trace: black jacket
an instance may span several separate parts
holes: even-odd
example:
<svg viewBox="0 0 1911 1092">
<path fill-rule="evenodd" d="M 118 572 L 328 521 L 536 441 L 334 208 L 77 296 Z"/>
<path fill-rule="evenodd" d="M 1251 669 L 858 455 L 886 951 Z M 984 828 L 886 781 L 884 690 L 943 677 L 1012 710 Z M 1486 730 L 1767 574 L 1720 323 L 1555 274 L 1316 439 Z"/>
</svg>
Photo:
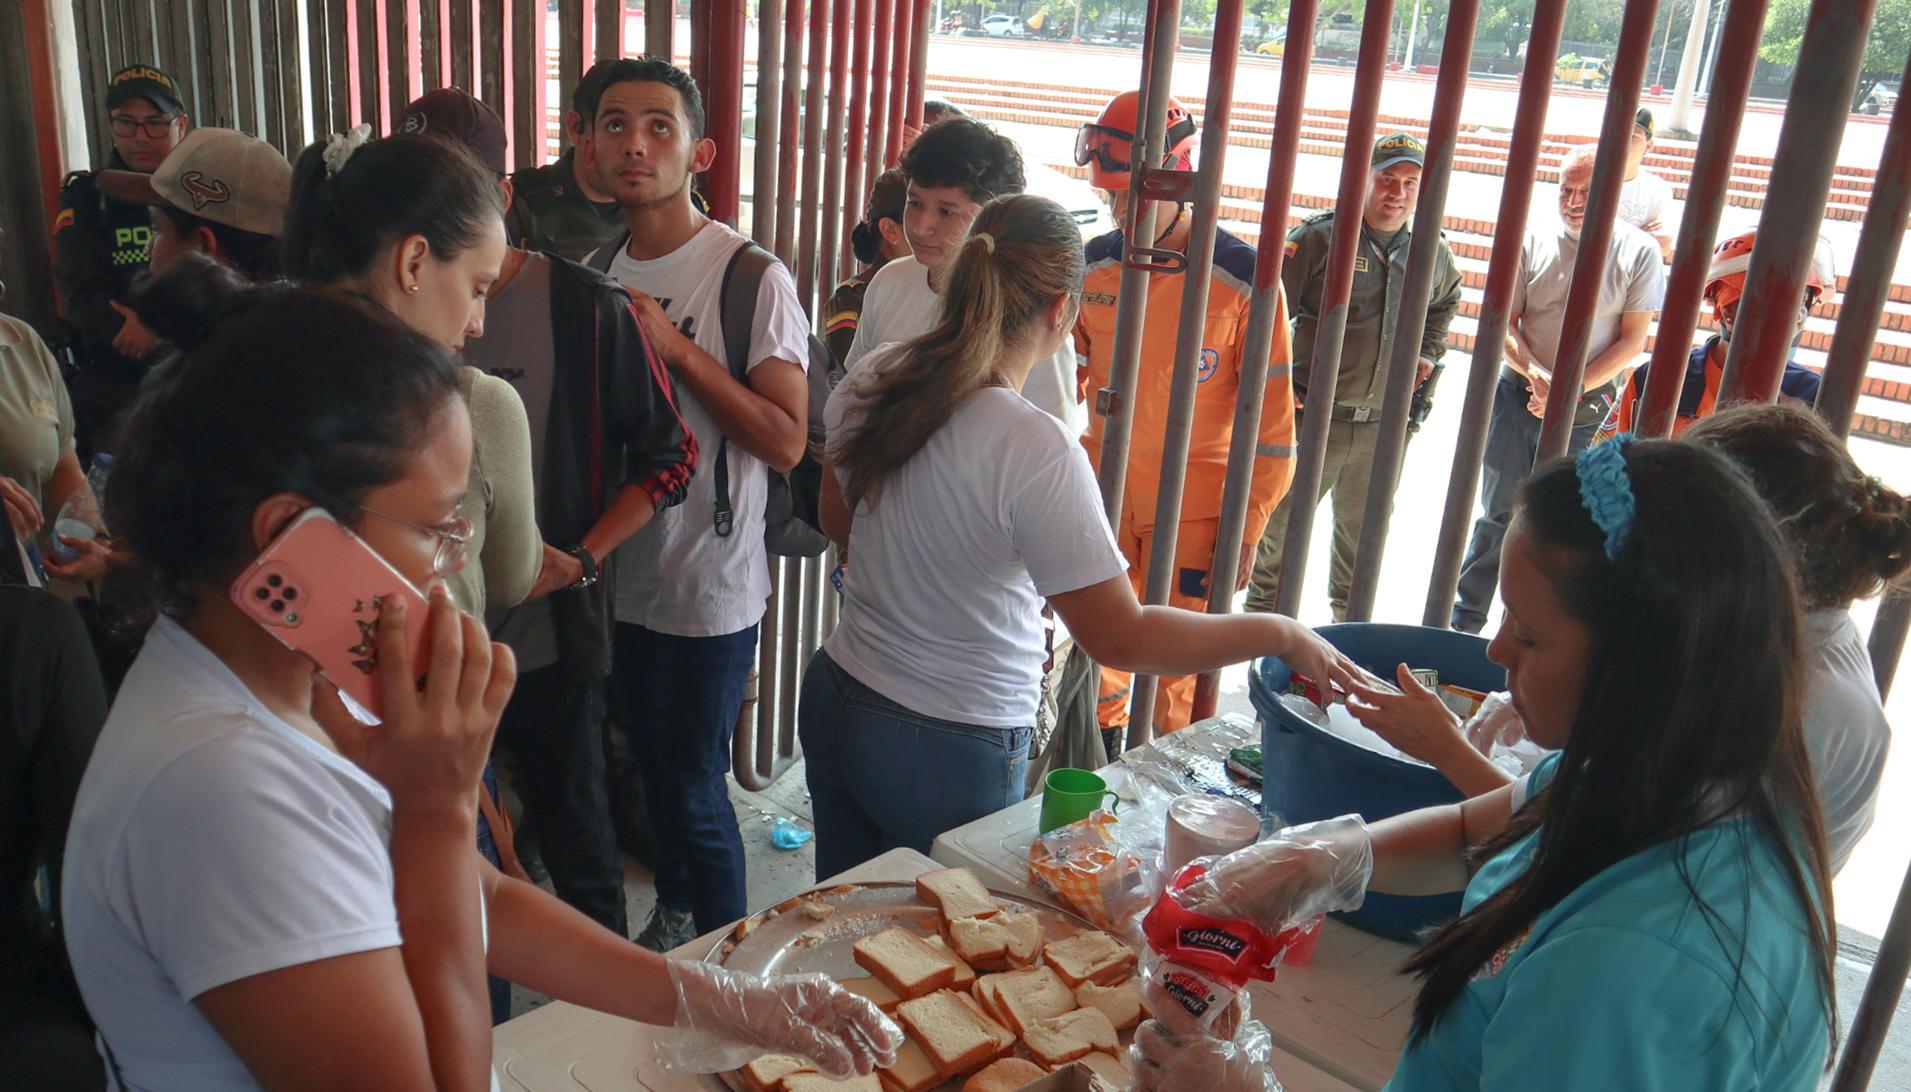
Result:
<svg viewBox="0 0 1911 1092">
<path fill-rule="evenodd" d="M 627 484 L 643 488 L 659 510 L 682 502 L 697 461 L 697 443 L 677 408 L 669 372 L 641 330 L 630 296 L 617 281 L 571 261 L 552 255 L 551 312 L 556 367 L 545 448 L 545 464 L 537 488 L 538 522 L 545 541 L 559 545 L 577 544 L 602 515 L 611 498 Z M 600 678 L 609 672 L 614 564 L 608 557 L 595 586 L 553 592 L 552 605 L 561 665 L 576 677 Z"/>
</svg>

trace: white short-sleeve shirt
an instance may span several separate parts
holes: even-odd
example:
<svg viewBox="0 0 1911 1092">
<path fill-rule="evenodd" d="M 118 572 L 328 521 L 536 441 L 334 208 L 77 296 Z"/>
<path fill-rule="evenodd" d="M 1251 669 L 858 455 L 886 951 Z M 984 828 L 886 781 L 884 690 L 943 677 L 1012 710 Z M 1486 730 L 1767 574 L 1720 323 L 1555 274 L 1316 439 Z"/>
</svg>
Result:
<svg viewBox="0 0 1911 1092">
<path fill-rule="evenodd" d="M 269 712 L 219 659 L 176 622 L 158 620 L 118 694 L 78 791 L 65 851 L 63 916 L 73 968 L 117 1088 L 236 1092 L 260 1087 L 192 1001 L 211 988 L 287 967 L 401 944 L 389 851 L 391 802 L 384 788 L 356 766 Z"/>
<path fill-rule="evenodd" d="M 1803 620 L 1804 654 L 1802 721 L 1824 816 L 1832 873 L 1840 871 L 1857 843 L 1870 828 L 1891 736 L 1864 641 L 1846 610 L 1830 609 L 1808 613 Z"/>
<path fill-rule="evenodd" d="M 1045 649 L 1041 613 L 1044 597 L 1088 587 L 1124 573 L 1126 566 L 1105 518 L 1095 475 L 1080 444 L 1062 425 L 1012 390 L 988 387 L 969 398 L 910 461 L 889 476 L 873 505 L 865 501 L 855 508 L 841 622 L 824 646 L 831 659 L 860 682 L 913 711 L 945 720 L 997 728 L 1034 725 Z M 830 397 L 825 423 L 833 445 L 863 423 L 866 407 L 863 383 L 902 358 L 904 346 L 892 344 L 873 351 L 852 366 Z"/>
<path fill-rule="evenodd" d="M 929 284 L 928 267 L 911 255 L 891 260 L 878 270 L 867 286 L 854 340 L 845 360 L 845 368 L 853 367 L 864 355 L 884 344 L 911 340 L 929 332 L 937 322 L 941 297 Z M 1066 424 L 1072 435 L 1079 436 L 1087 425 L 1086 411 L 1077 395 L 1077 360 L 1072 343 L 1066 341 L 1054 356 L 1035 363 L 1021 393 L 1030 403 Z"/>
<path fill-rule="evenodd" d="M 768 493 L 768 466 L 733 442 L 727 446 L 728 480 L 734 523 L 730 536 L 715 533 L 715 463 L 722 434 L 711 415 L 686 385 L 675 388 L 679 410 L 699 445 L 699 464 L 681 504 L 662 510 L 619 550 L 615 619 L 674 636 L 709 637 L 741 632 L 761 620 L 770 590 L 763 517 Z M 628 288 L 655 297 L 671 321 L 707 353 L 728 368 L 721 318 L 722 281 L 731 258 L 747 240 L 724 224 L 711 220 L 675 252 L 640 262 L 623 250 L 613 261 L 608 272 Z M 748 370 L 774 358 L 808 368 L 810 326 L 791 275 L 781 263 L 771 263 L 762 278 L 753 318 Z"/>
<path fill-rule="evenodd" d="M 1672 216 L 1674 193 L 1672 186 L 1662 177 L 1652 172 L 1641 169 L 1621 186 L 1619 218 L 1626 224 L 1655 233 L 1664 232 L 1669 234 L 1676 230 L 1677 225 Z M 1648 225 L 1657 225 L 1649 230 Z"/>
</svg>

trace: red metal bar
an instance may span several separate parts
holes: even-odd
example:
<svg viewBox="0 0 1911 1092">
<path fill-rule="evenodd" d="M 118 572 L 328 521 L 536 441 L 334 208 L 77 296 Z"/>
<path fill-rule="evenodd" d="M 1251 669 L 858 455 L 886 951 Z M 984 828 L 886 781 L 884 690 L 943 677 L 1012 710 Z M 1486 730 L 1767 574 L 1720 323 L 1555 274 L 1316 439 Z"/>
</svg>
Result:
<svg viewBox="0 0 1911 1092">
<path fill-rule="evenodd" d="M 822 215 L 822 177 L 826 150 L 822 145 L 824 92 L 826 77 L 827 40 L 833 19 L 833 0 L 812 0 L 803 131 L 799 246 L 796 270 L 800 298 L 807 313 L 814 319 L 818 310 L 816 299 L 819 222 Z"/>
<path fill-rule="evenodd" d="M 44 209 L 57 209 L 64 159 L 58 126 L 49 121 L 58 115 L 58 84 L 54 72 L 51 15 L 47 0 L 25 0 L 24 12 L 29 83 L 36 113 L 43 121 L 36 126 L 39 183 Z"/>
<path fill-rule="evenodd" d="M 1509 323 L 1508 307 L 1521 256 L 1562 29 L 1566 0 L 1539 0 L 1529 36 L 1496 227 L 1476 333 L 1460 427 L 1423 618 L 1424 626 L 1449 627 L 1467 534 L 1473 519 L 1474 500 L 1483 462 L 1487 425 L 1499 376 L 1498 366 Z"/>
<path fill-rule="evenodd" d="M 1720 50 L 1695 157 L 1647 377 L 1640 418 L 1634 433 L 1660 439 L 1670 435 L 1686 372 L 1689 348 L 1703 305 L 1702 294 L 1733 168 L 1736 146 L 1769 0 L 1734 0 L 1726 8 L 1718 39 L 1733 44 Z"/>
<path fill-rule="evenodd" d="M 1177 568 L 1176 557 L 1202 352 L 1207 332 L 1207 317 L 1221 193 L 1241 31 L 1243 0 L 1222 0 L 1217 9 L 1201 138 L 1199 169 L 1194 180 L 1194 198 L 1168 412 L 1166 418 L 1154 529 L 1144 590 L 1144 603 L 1168 604 Z M 1131 740 L 1137 723 L 1152 725 L 1158 679 L 1137 673 L 1133 680 L 1129 726 Z M 1217 540 L 1217 556 L 1224 550 L 1233 555 L 1232 563 L 1209 562 L 1214 589 L 1233 591 L 1231 575 L 1238 568 L 1241 532 L 1236 528 L 1233 545 Z"/>
<path fill-rule="evenodd" d="M 1252 299 L 1242 360 L 1261 363 L 1270 357 L 1281 296 L 1281 270 L 1286 252 L 1281 244 L 1287 230 L 1319 0 L 1295 0 L 1289 10 L 1288 33 L 1265 186 Z M 1257 455 L 1265 388 L 1276 368 L 1245 367 L 1240 381 L 1212 573 L 1231 573 L 1239 563 L 1238 551 L 1245 532 L 1254 461 Z M 1203 673 L 1197 680 L 1191 715 L 1196 722 L 1214 716 L 1218 700 L 1220 672 Z M 1230 613 L 1233 607 L 1234 587 L 1230 582 L 1211 583 L 1209 613 Z M 1291 375 L 1291 364 L 1280 366 L 1280 379 Z"/>
<path fill-rule="evenodd" d="M 782 211 L 776 199 L 781 126 L 782 82 L 781 50 L 782 0 L 760 0 L 758 11 L 759 41 L 756 69 L 756 120 L 753 149 L 753 177 L 751 238 L 766 249 L 773 249 L 776 229 Z"/>
<path fill-rule="evenodd" d="M 911 50 L 913 39 L 914 0 L 893 0 L 894 11 L 893 54 L 890 75 L 889 100 L 884 136 L 884 167 L 896 165 L 900 158 L 907 111 L 907 82 L 911 67 Z"/>
<path fill-rule="evenodd" d="M 783 52 L 783 86 L 781 138 L 775 149 L 778 160 L 775 197 L 778 207 L 774 252 L 787 265 L 794 267 L 797 218 L 794 214 L 799 171 L 798 156 L 801 120 L 799 110 L 804 75 L 802 58 L 804 13 L 802 0 L 786 0 Z M 758 155 L 769 151 L 759 143 Z"/>
<path fill-rule="evenodd" d="M 1425 157 L 1408 258 L 1386 379 L 1378 437 L 1346 612 L 1347 621 L 1367 621 L 1372 617 L 1392 512 L 1407 441 L 1408 420 L 1417 377 L 1420 349 L 1441 242 L 1438 227 L 1444 215 L 1480 0 L 1454 0 L 1448 11 L 1442 55 L 1436 81 Z"/>
<path fill-rule="evenodd" d="M 929 0 L 916 0 L 913 28 L 913 38 L 907 95 L 907 125 L 910 130 L 919 132 L 923 124 L 924 105 L 926 89 L 926 68 L 933 10 Z"/>
<path fill-rule="evenodd" d="M 827 127 L 824 148 L 824 193 L 821 211 L 819 272 L 818 277 L 821 292 L 826 298 L 840 276 L 841 215 L 855 200 L 845 201 L 841 153 L 845 146 L 844 104 L 846 93 L 849 45 L 854 31 L 852 17 L 854 0 L 836 0 L 833 17 L 830 21 L 830 53 L 826 111 Z"/>
<path fill-rule="evenodd" d="M 892 33 L 897 5 L 907 0 L 875 0 L 875 18 L 873 40 L 870 105 L 867 126 L 866 169 L 869 184 L 882 172 L 886 162 L 886 124 L 888 112 Z"/>
<path fill-rule="evenodd" d="M 1812 0 L 1770 177 L 1769 192 L 1783 197 L 1765 203 L 1720 386 L 1719 405 L 1742 399 L 1774 401 L 1791 346 L 1809 267 L 1816 257 L 1816 246 L 1844 129 L 1828 119 L 1846 117 L 1852 100 L 1876 0 Z"/>
<path fill-rule="evenodd" d="M 648 55 L 670 60 L 673 56 L 674 22 L 674 0 L 646 0 L 644 7 L 645 31 L 645 43 L 644 52 Z"/>
<path fill-rule="evenodd" d="M 710 203 L 710 216 L 734 226 L 739 211 L 742 104 L 742 79 L 747 21 L 743 0 L 718 0 L 710 5 L 709 68 L 713 78 L 705 85 L 708 133 L 716 145 L 716 156 L 705 176 L 705 194 Z"/>
<path fill-rule="evenodd" d="M 532 97 L 534 124 L 526 137 L 531 143 L 532 165 L 542 165 L 551 159 L 548 135 L 549 99 L 547 72 L 547 59 L 549 55 L 548 28 L 544 13 L 546 8 L 540 0 L 509 0 L 514 4 L 529 8 L 528 17 L 533 29 L 533 56 L 529 69 L 533 76 L 530 88 L 521 88 L 520 93 L 527 93 Z"/>
<path fill-rule="evenodd" d="M 1297 616 L 1317 505 L 1312 502 L 1320 486 L 1337 382 L 1354 268 L 1362 230 L 1362 214 L 1369 182 L 1374 138 L 1390 40 L 1393 0 L 1369 0 L 1364 16 L 1332 236 L 1322 289 L 1320 325 L 1305 399 L 1316 411 L 1301 414 L 1295 474 L 1289 494 L 1297 499 L 1289 510 L 1281 572 L 1276 595 L 1276 609 L 1284 615 Z"/>
<path fill-rule="evenodd" d="M 1880 320 L 1889 292 L 1907 218 L 1911 216 L 1911 107 L 1893 110 L 1845 292 L 1840 301 L 1840 315 L 1827 356 L 1816 410 L 1840 436 L 1847 435 L 1873 349 Z M 1901 89 L 1911 77 L 1911 55 L 1907 57 Z"/>
<path fill-rule="evenodd" d="M 867 140 L 862 135 L 867 131 L 870 93 L 870 61 L 874 0 L 854 0 L 853 50 L 850 65 L 851 80 L 848 105 L 845 177 L 845 214 L 841 230 L 841 248 L 845 259 L 838 275 L 846 275 L 853 265 L 852 234 L 872 184 L 866 165 Z"/>
<path fill-rule="evenodd" d="M 1657 0 L 1633 0 L 1626 8 L 1606 102 L 1606 109 L 1588 202 L 1567 299 L 1559 344 L 1553 362 L 1551 385 L 1537 449 L 1536 464 L 1565 453 L 1569 445 L 1573 419 L 1581 395 L 1594 318 L 1609 262 L 1614 220 L 1618 212 L 1623 165 L 1635 121 L 1641 89 L 1648 64 Z"/>
</svg>

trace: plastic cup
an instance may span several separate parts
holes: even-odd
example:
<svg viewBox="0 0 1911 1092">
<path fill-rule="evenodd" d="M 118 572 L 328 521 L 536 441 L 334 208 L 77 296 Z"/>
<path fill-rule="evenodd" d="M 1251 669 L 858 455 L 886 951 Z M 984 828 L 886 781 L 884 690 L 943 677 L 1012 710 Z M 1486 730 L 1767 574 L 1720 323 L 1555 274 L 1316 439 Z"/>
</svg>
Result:
<svg viewBox="0 0 1911 1092">
<path fill-rule="evenodd" d="M 1039 832 L 1043 834 L 1086 818 L 1101 807 L 1104 797 L 1114 798 L 1110 811 L 1118 809 L 1119 799 L 1100 776 L 1090 771 L 1072 768 L 1062 768 L 1053 771 L 1045 777 L 1040 814 Z"/>
</svg>

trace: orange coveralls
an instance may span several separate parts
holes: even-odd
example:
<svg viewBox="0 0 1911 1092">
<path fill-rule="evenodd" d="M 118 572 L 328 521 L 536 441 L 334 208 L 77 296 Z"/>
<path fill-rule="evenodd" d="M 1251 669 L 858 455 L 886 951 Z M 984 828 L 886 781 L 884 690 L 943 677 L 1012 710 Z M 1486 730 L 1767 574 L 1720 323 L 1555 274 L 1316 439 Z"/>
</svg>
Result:
<svg viewBox="0 0 1911 1092">
<path fill-rule="evenodd" d="M 1176 549 L 1177 570 L 1169 601 L 1175 606 L 1204 612 L 1208 595 L 1202 585 L 1212 566 L 1240 377 L 1248 366 L 1266 367 L 1268 376 L 1243 546 L 1250 559 L 1272 513 L 1286 492 L 1293 476 L 1295 434 L 1290 333 L 1284 297 L 1278 299 L 1269 359 L 1251 364 L 1243 359 L 1256 257 L 1254 247 L 1223 231 L 1217 235 L 1184 496 Z M 1184 275 L 1151 276 L 1122 513 L 1115 531 L 1138 597 L 1142 596 L 1156 523 L 1156 509 Z M 1093 407 L 1095 392 L 1109 385 L 1123 248 L 1119 230 L 1094 239 L 1086 246 L 1087 268 L 1081 312 L 1074 333 L 1084 399 Z M 1195 678 L 1161 678 L 1154 719 L 1158 731 L 1175 731 L 1190 723 Z M 1132 675 L 1103 667 L 1097 718 L 1104 728 L 1128 723 Z M 1093 413 L 1082 442 L 1099 472 L 1104 418 Z M 1234 573 L 1219 576 L 1232 585 Z"/>
</svg>

